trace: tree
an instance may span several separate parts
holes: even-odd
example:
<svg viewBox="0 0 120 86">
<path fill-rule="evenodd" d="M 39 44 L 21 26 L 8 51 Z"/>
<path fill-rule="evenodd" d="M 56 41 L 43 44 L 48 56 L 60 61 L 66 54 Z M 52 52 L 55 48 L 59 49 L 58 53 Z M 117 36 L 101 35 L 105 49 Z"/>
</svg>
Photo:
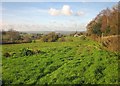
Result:
<svg viewBox="0 0 120 86">
<path fill-rule="evenodd" d="M 7 30 L 9 31 L 7 32 L 10 38 L 11 42 L 14 42 L 15 40 L 19 40 L 20 36 L 19 32 L 16 31 L 12 29 L 9 29 L 11 30 Z"/>
<path fill-rule="evenodd" d="M 108 8 L 103 10 L 87 25 L 87 31 L 88 35 L 95 34 L 100 36 L 103 32 L 105 36 L 110 35 L 119 35 L 120 33 L 119 34 L 120 30 L 120 27 L 119 29 L 120 22 L 117 22 L 120 20 L 120 16 L 117 15 L 120 15 L 120 11 L 118 7 L 119 5 L 118 4 L 116 5 L 111 9 Z"/>
<path fill-rule="evenodd" d="M 96 23 L 93 27 L 92 31 L 94 35 L 95 34 L 99 36 L 101 36 L 102 33 L 100 27 L 101 29 L 101 23 Z"/>
<path fill-rule="evenodd" d="M 53 42 L 57 41 L 58 37 L 59 38 L 58 34 L 54 33 L 56 32 L 52 32 L 48 34 L 43 36 L 41 40 L 44 42 Z"/>
</svg>

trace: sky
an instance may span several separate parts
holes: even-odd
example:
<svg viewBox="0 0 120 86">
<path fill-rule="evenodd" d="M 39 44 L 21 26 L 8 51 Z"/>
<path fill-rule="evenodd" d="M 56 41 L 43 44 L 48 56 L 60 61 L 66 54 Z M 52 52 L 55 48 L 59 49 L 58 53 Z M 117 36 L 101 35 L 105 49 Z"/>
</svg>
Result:
<svg viewBox="0 0 120 86">
<path fill-rule="evenodd" d="M 86 25 L 94 18 L 95 18 L 98 13 L 104 9 L 113 7 L 117 2 L 2 2 L 1 4 L 0 2 L 0 6 L 2 6 L 0 14 L 3 17 L 0 17 L 0 23 L 3 29 L 7 30 L 12 28 L 18 31 L 85 31 L 86 29 Z"/>
</svg>

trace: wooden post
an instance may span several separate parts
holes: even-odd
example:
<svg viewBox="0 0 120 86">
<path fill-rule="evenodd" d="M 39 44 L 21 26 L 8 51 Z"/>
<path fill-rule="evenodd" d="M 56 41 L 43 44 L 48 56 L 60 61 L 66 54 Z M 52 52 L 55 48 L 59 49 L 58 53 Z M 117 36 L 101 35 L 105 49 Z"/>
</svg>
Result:
<svg viewBox="0 0 120 86">
<path fill-rule="evenodd" d="M 103 40 L 103 32 L 101 38 L 101 44 Z"/>
</svg>

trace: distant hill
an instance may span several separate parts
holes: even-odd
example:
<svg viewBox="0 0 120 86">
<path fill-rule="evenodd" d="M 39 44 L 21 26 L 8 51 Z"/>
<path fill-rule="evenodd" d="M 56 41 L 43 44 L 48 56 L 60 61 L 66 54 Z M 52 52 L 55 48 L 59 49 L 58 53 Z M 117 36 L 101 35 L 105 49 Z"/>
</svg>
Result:
<svg viewBox="0 0 120 86">
<path fill-rule="evenodd" d="M 75 31 L 19 31 L 22 32 L 29 33 L 33 33 L 38 34 L 36 33 L 40 34 L 38 33 L 42 34 L 40 33 L 44 34 L 47 34 L 51 32 L 59 33 L 67 35 L 77 32 Z M 86 32 L 84 31 L 76 31 L 79 32 Z"/>
</svg>

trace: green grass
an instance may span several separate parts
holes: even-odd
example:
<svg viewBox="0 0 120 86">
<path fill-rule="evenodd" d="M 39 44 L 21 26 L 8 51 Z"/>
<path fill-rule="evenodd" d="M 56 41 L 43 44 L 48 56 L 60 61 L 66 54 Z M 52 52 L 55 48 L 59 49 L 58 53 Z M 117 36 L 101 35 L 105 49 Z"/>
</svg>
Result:
<svg viewBox="0 0 120 86">
<path fill-rule="evenodd" d="M 45 53 L 36 54 L 31 56 L 27 56 L 19 57 L 21 56 L 5 58 L 6 57 L 2 56 L 2 79 L 4 84 L 90 84 L 88 83 L 95 84 L 118 84 L 118 57 L 116 53 L 111 52 L 104 50 L 100 44 L 89 39 L 83 40 L 79 38 L 70 37 L 72 38 L 68 38 L 73 40 L 73 42 L 47 42 L 45 43 L 37 41 L 36 43 L 16 44 L 7 45 L 3 45 L 3 53 L 9 52 L 10 53 L 18 53 L 21 48 L 29 48 L 35 50 L 33 49 L 38 49 L 45 52 Z"/>
</svg>

